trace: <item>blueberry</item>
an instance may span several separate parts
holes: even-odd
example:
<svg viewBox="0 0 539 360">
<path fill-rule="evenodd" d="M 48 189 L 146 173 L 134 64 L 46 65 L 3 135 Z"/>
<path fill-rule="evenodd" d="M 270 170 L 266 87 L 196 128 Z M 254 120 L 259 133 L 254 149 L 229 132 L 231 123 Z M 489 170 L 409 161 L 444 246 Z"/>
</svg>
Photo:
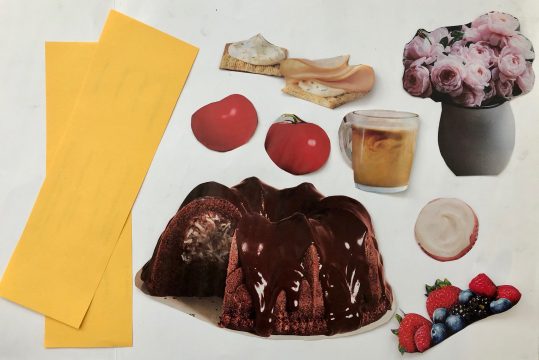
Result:
<svg viewBox="0 0 539 360">
<path fill-rule="evenodd" d="M 495 313 L 500 313 L 506 311 L 512 307 L 512 305 L 511 301 L 505 298 L 500 298 L 500 299 L 490 302 L 490 306 L 489 306 L 492 313 L 497 314 Z"/>
<path fill-rule="evenodd" d="M 465 326 L 465 322 L 463 319 L 460 315 L 450 315 L 445 319 L 445 324 L 447 328 L 451 333 L 455 333 L 463 329 L 466 325 Z"/>
<path fill-rule="evenodd" d="M 460 304 L 464 304 L 468 303 L 470 299 L 474 296 L 474 294 L 471 290 L 467 289 L 469 290 L 464 290 L 460 292 L 458 299 Z"/>
<path fill-rule="evenodd" d="M 436 323 L 443 323 L 445 320 L 448 314 L 448 310 L 445 308 L 437 308 L 433 313 L 433 322 Z"/>
<path fill-rule="evenodd" d="M 441 342 L 446 339 L 448 335 L 447 330 L 445 325 L 441 323 L 434 323 L 432 327 L 431 332 L 432 344 L 435 345 Z"/>
</svg>

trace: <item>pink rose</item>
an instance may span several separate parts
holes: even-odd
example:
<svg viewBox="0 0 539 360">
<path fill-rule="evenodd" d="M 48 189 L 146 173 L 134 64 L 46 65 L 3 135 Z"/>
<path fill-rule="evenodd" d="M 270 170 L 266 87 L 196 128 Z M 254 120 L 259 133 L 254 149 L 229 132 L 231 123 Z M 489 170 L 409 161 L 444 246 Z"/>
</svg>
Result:
<svg viewBox="0 0 539 360">
<path fill-rule="evenodd" d="M 426 64 L 427 58 L 425 57 L 420 58 L 415 60 L 404 60 L 405 69 L 407 69 L 411 67 L 420 66 L 424 66 L 425 62 Z"/>
<path fill-rule="evenodd" d="M 489 67 L 497 63 L 498 59 L 494 51 L 487 42 L 483 41 L 478 41 L 480 42 L 470 44 L 465 58 L 469 61 L 482 63 L 484 66 Z"/>
<path fill-rule="evenodd" d="M 432 89 L 430 79 L 430 75 L 429 71 L 426 67 L 419 65 L 414 65 L 407 69 L 404 74 L 403 81 L 403 85 L 406 91 L 410 94 L 414 96 L 421 97 L 429 97 L 432 93 Z"/>
<path fill-rule="evenodd" d="M 528 62 L 525 70 L 524 73 L 519 76 L 516 81 L 523 94 L 528 93 L 533 88 L 535 77 L 531 62 Z"/>
<path fill-rule="evenodd" d="M 490 13 L 488 13 L 478 17 L 474 20 L 473 20 L 471 24 L 471 28 L 473 28 L 477 29 L 483 26 L 488 25 L 488 18 Z"/>
<path fill-rule="evenodd" d="M 489 99 L 495 96 L 496 94 L 496 87 L 495 81 L 491 79 L 491 80 L 488 85 L 488 88 L 484 89 L 485 93 L 485 96 L 484 101 Z"/>
<path fill-rule="evenodd" d="M 465 46 L 465 45 L 464 41 L 455 41 L 457 42 L 453 43 L 450 49 L 450 54 L 460 57 L 464 59 L 468 56 L 469 48 Z"/>
<path fill-rule="evenodd" d="M 456 103 L 468 107 L 476 107 L 480 106 L 482 102 L 485 98 L 485 94 L 483 89 L 472 88 L 468 86 L 464 86 L 461 93 L 457 96 L 452 98 Z"/>
<path fill-rule="evenodd" d="M 467 63 L 465 66 L 465 72 L 464 81 L 468 86 L 479 89 L 482 89 L 486 87 L 491 79 L 491 74 L 490 70 L 486 68 L 483 64 L 479 63 Z"/>
<path fill-rule="evenodd" d="M 514 48 L 518 50 L 526 60 L 532 60 L 535 58 L 535 54 L 532 49 L 532 45 L 530 41 L 526 37 L 519 33 L 513 36 L 508 38 L 505 45 Z"/>
<path fill-rule="evenodd" d="M 426 58 L 425 63 L 430 64 L 436 61 L 439 56 L 443 55 L 444 48 L 441 44 L 437 43 L 433 43 L 426 37 L 415 36 L 409 43 L 405 45 L 404 54 L 405 61 L 408 60 L 416 60 L 420 58 Z"/>
<path fill-rule="evenodd" d="M 514 84 L 514 81 L 503 78 L 500 77 L 500 70 L 496 67 L 492 69 L 492 79 L 494 82 L 494 87 L 497 95 L 508 99 L 512 97 L 513 88 Z"/>
<path fill-rule="evenodd" d="M 508 99 L 512 97 L 512 95 L 514 83 L 512 80 L 507 80 L 497 79 L 495 82 L 495 86 L 497 95 L 505 98 Z"/>
<path fill-rule="evenodd" d="M 440 42 L 442 38 L 446 37 L 450 38 L 449 32 L 447 28 L 445 27 L 441 27 L 436 29 L 429 33 L 428 32 L 428 37 L 430 41 L 434 44 L 434 43 L 438 43 Z"/>
<path fill-rule="evenodd" d="M 499 12 L 492 12 L 481 16 L 474 20 L 471 25 L 471 28 L 466 28 L 464 38 L 467 41 L 477 42 L 480 39 L 489 42 L 491 45 L 496 46 L 505 41 L 507 38 L 516 34 L 516 30 L 519 26 L 519 23 L 517 19 L 511 15 Z"/>
<path fill-rule="evenodd" d="M 498 62 L 498 66 L 500 73 L 500 77 L 504 77 L 509 80 L 514 80 L 521 75 L 526 71 L 526 62 L 524 58 L 518 49 L 508 46 L 504 47 L 499 56 Z"/>
<path fill-rule="evenodd" d="M 455 96 L 459 94 L 462 90 L 462 82 L 464 77 L 465 71 L 463 63 L 455 56 L 450 55 L 438 60 L 431 69 L 431 76 L 432 82 L 437 91 Z"/>
<path fill-rule="evenodd" d="M 463 39 L 466 42 L 478 42 L 483 40 L 481 34 L 476 27 L 468 27 L 465 25 L 462 26 L 462 31 L 464 32 Z"/>
<path fill-rule="evenodd" d="M 428 57 L 430 52 L 431 44 L 427 38 L 423 38 L 419 36 L 415 36 L 410 42 L 405 45 L 404 54 L 404 58 L 411 60 L 415 60 L 422 57 Z"/>
<path fill-rule="evenodd" d="M 518 19 L 513 16 L 509 14 L 498 12 L 492 12 L 487 14 L 488 22 L 488 27 L 493 33 L 498 34 L 504 36 L 509 36 L 514 35 L 517 29 L 520 25 Z"/>
</svg>

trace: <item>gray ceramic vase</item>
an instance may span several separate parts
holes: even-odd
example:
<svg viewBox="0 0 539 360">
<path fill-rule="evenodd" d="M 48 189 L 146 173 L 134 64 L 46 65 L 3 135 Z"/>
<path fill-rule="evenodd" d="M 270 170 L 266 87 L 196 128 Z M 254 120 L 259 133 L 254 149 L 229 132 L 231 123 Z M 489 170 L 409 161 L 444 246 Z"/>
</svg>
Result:
<svg viewBox="0 0 539 360">
<path fill-rule="evenodd" d="M 514 117 L 509 102 L 488 107 L 476 108 L 468 108 L 450 104 L 442 103 L 442 110 L 438 134 L 438 141 L 440 152 L 446 164 L 455 175 L 460 176 L 485 175 L 498 175 L 504 170 L 511 157 L 515 142 L 515 126 Z"/>
</svg>

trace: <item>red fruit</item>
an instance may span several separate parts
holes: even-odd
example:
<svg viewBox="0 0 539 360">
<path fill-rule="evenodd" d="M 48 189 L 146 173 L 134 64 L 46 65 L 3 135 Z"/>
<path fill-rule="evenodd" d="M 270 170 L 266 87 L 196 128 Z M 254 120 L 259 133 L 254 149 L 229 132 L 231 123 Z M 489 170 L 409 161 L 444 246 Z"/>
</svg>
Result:
<svg viewBox="0 0 539 360">
<path fill-rule="evenodd" d="M 481 273 L 471 280 L 469 284 L 469 289 L 476 294 L 481 296 L 485 296 L 491 298 L 495 296 L 497 291 L 497 287 L 489 277 L 485 273 Z"/>
<path fill-rule="evenodd" d="M 272 161 L 280 168 L 294 175 L 300 175 L 310 173 L 316 171 L 326 163 L 330 153 L 330 141 L 325 131 L 318 125 L 311 123 L 305 122 L 295 115 L 285 114 L 276 123 L 272 124 L 267 134 L 265 142 L 265 149 Z"/>
<path fill-rule="evenodd" d="M 401 348 L 406 352 L 416 352 L 417 349 L 414 338 L 416 331 L 423 326 L 432 326 L 431 322 L 420 315 L 411 313 L 405 315 L 401 322 L 398 330 L 399 346 Z M 430 336 L 430 329 L 429 331 L 429 338 Z"/>
<path fill-rule="evenodd" d="M 447 285 L 431 291 L 428 295 L 426 302 L 426 306 L 429 317 L 432 319 L 434 311 L 438 308 L 445 308 L 449 310 L 452 306 L 458 303 L 458 297 L 461 290 L 457 287 L 450 285 Z"/>
<path fill-rule="evenodd" d="M 208 104 L 199 109 L 192 115 L 191 122 L 191 127 L 196 139 L 209 149 L 222 152 L 232 150 L 244 144 L 251 138 L 254 133 L 258 123 L 257 113 L 252 103 L 244 96 L 237 94 L 233 94 L 219 101 Z"/>
<path fill-rule="evenodd" d="M 423 352 L 431 347 L 431 332 L 432 324 L 427 324 L 423 325 L 417 329 L 414 336 L 414 340 L 416 347 L 419 352 Z"/>
<path fill-rule="evenodd" d="M 497 287 L 497 294 L 496 299 L 503 298 L 505 298 L 511 301 L 512 305 L 514 305 L 520 300 L 521 296 L 521 294 L 518 289 L 517 290 L 514 286 L 508 285 L 501 285 Z"/>
</svg>

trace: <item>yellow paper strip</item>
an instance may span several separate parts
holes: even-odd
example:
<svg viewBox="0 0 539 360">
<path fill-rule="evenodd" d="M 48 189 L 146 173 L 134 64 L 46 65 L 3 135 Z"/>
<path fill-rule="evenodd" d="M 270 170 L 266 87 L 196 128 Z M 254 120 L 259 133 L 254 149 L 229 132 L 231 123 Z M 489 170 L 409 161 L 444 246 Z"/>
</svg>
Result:
<svg viewBox="0 0 539 360">
<path fill-rule="evenodd" d="M 132 287 L 131 234 L 131 214 L 128 219 L 115 248 L 84 319 L 79 330 L 47 317 L 45 321 L 45 347 L 109 347 L 132 346 Z M 53 155 L 60 144 L 78 95 L 97 47 L 97 43 L 46 43 L 46 54 L 47 146 L 47 166 L 51 165 Z"/>
<path fill-rule="evenodd" d="M 80 326 L 101 279 L 141 185 L 197 53 L 197 48 L 112 10 L 104 27 L 96 52 L 63 139 L 41 189 L 29 219 L 0 284 L 0 295 L 12 301 L 76 328 Z"/>
</svg>

